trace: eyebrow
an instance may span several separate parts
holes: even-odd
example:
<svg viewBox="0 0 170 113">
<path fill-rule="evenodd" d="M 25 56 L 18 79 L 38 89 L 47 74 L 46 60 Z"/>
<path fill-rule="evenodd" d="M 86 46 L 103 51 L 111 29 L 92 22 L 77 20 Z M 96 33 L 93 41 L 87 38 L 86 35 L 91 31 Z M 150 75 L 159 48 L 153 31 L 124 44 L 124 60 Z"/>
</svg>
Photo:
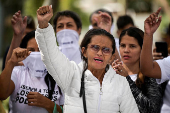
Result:
<svg viewBox="0 0 170 113">
<path fill-rule="evenodd" d="M 65 24 L 74 23 L 72 22 L 68 22 Z M 60 25 L 64 23 L 59 23 L 56 25 Z"/>
</svg>

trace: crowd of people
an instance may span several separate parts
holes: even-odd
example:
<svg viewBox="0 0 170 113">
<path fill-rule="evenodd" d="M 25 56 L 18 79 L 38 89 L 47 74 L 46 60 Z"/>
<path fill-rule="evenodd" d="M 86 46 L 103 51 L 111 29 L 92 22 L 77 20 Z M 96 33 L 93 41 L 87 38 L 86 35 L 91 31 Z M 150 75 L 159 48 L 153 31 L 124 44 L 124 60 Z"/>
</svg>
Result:
<svg viewBox="0 0 170 113">
<path fill-rule="evenodd" d="M 161 54 L 154 51 L 154 55 L 152 51 L 153 35 L 161 23 L 160 8 L 155 12 L 149 15 L 144 22 L 144 31 L 143 31 L 135 26 L 132 18 L 127 15 L 120 16 L 117 21 L 118 30 L 117 31 L 118 37 L 114 37 L 111 33 L 114 20 L 111 13 L 104 9 L 98 9 L 91 14 L 89 20 L 91 24 L 91 28 L 85 35 L 80 45 L 79 44 L 79 35 L 81 34 L 82 24 L 80 17 L 75 12 L 67 10 L 58 12 L 54 16 L 53 27 L 49 22 L 53 16 L 53 10 L 51 5 L 49 6 L 42 6 L 37 11 L 37 15 L 38 25 L 36 29 L 34 22 L 29 22 L 30 19 L 26 16 L 22 18 L 21 11 L 16 12 L 13 16 L 11 20 L 13 31 L 13 36 L 10 47 L 7 50 L 4 60 L 4 68 L 0 76 L 0 100 L 4 100 L 10 96 L 9 105 L 9 112 L 12 113 L 67 113 L 71 112 L 76 113 L 157 113 L 169 113 L 170 109 L 170 71 L 170 57 L 162 58 Z M 28 28 L 30 23 L 35 27 Z M 154 59 L 157 54 L 161 55 L 155 59 Z"/>
</svg>

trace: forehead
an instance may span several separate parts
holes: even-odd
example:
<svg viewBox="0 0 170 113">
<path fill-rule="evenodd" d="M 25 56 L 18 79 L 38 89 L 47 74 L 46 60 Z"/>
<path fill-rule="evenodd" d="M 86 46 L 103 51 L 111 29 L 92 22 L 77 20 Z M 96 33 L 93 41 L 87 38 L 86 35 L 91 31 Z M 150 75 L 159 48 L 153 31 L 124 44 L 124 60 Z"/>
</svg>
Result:
<svg viewBox="0 0 170 113">
<path fill-rule="evenodd" d="M 67 23 L 70 22 L 76 24 L 73 18 L 65 16 L 60 16 L 57 21 L 57 24 Z"/>
<path fill-rule="evenodd" d="M 102 46 L 111 47 L 112 47 L 112 43 L 111 39 L 107 36 L 101 35 L 97 35 L 93 36 L 91 40 L 91 44 L 94 44 Z"/>
<path fill-rule="evenodd" d="M 31 39 L 30 39 L 27 44 L 27 47 L 38 46 L 36 41 L 35 38 L 35 37 Z"/>
<path fill-rule="evenodd" d="M 135 44 L 139 45 L 137 39 L 136 39 L 133 37 L 126 35 L 125 34 L 122 38 L 120 43 L 131 44 Z"/>
</svg>

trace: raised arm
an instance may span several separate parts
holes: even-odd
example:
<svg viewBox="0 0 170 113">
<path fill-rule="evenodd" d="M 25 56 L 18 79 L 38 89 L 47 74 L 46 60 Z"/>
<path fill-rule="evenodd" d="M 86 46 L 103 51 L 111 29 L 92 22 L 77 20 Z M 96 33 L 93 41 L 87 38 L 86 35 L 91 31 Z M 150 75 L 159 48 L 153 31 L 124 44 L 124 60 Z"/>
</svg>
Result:
<svg viewBox="0 0 170 113">
<path fill-rule="evenodd" d="M 21 40 L 22 42 L 22 37 L 24 33 L 27 23 L 27 17 L 24 17 L 24 19 L 22 19 L 21 11 L 19 11 L 14 14 L 12 20 L 11 18 L 11 22 L 13 30 L 13 36 L 9 50 L 6 58 L 5 65 L 7 62 L 11 57 L 13 50 L 14 49 L 20 46 Z"/>
<path fill-rule="evenodd" d="M 161 8 L 160 8 L 154 13 L 153 13 L 145 20 L 144 25 L 144 31 L 145 29 L 143 44 L 140 60 L 140 64 L 141 72 L 146 76 L 154 78 L 161 78 L 161 71 L 159 65 L 155 62 L 153 61 L 152 52 L 153 35 L 155 31 L 156 31 L 159 26 L 161 22 L 161 15 L 159 18 L 158 16 L 161 10 Z"/>
<path fill-rule="evenodd" d="M 25 59 L 30 53 L 27 49 L 15 48 L 17 49 L 14 49 L 11 57 L 8 61 L 5 68 L 1 74 L 0 77 L 0 100 L 4 100 L 5 99 L 9 96 L 10 96 L 13 91 L 14 91 L 15 87 L 14 83 L 11 79 L 11 77 L 12 71 L 15 65 L 17 65 L 17 63 Z"/>
<path fill-rule="evenodd" d="M 54 79 L 63 91 L 65 92 L 65 90 L 69 87 L 72 80 L 72 78 L 75 74 L 74 75 L 76 65 L 74 64 L 76 63 L 71 63 L 66 57 L 59 49 L 56 43 L 56 40 L 53 28 L 52 28 L 51 24 L 48 23 L 52 16 L 53 16 L 53 12 L 51 6 L 42 6 L 44 7 L 40 7 L 37 11 L 37 17 L 39 25 L 36 30 L 35 35 L 36 40 L 38 44 L 41 53 L 42 59 L 42 60 L 46 66 L 47 69 L 50 74 Z"/>
</svg>

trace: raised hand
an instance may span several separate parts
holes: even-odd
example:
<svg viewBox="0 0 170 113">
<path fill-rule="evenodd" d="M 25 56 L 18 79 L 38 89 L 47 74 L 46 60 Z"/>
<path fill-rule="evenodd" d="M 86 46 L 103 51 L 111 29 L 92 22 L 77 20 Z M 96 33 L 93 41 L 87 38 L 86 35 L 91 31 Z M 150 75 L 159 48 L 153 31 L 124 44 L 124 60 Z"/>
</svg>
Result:
<svg viewBox="0 0 170 113">
<path fill-rule="evenodd" d="M 16 12 L 13 16 L 11 20 L 12 28 L 13 26 L 14 35 L 23 35 L 24 32 L 27 25 L 27 17 L 26 16 L 22 19 L 21 11 L 17 11 L 19 12 Z"/>
<path fill-rule="evenodd" d="M 97 18 L 95 18 L 96 23 L 97 21 L 97 26 L 102 29 L 104 29 L 109 32 L 110 32 L 110 31 L 112 24 L 110 15 L 104 12 L 99 11 L 99 14 Z"/>
<path fill-rule="evenodd" d="M 40 28 L 44 28 L 48 27 L 48 22 L 49 22 L 53 15 L 52 5 L 48 6 L 44 6 L 40 7 L 37 11 L 37 16 L 39 27 Z"/>
<path fill-rule="evenodd" d="M 161 22 L 161 16 L 158 17 L 159 14 L 161 10 L 161 8 L 160 8 L 154 13 L 153 13 L 145 20 L 144 25 L 144 29 L 146 34 L 149 35 L 153 35 L 153 34 L 157 29 L 159 26 Z"/>
<path fill-rule="evenodd" d="M 24 49 L 17 47 L 19 48 L 14 49 L 12 55 L 10 59 L 15 65 L 19 64 L 17 63 L 23 60 L 28 56 L 30 55 L 28 54 L 32 53 L 26 49 Z"/>
</svg>

